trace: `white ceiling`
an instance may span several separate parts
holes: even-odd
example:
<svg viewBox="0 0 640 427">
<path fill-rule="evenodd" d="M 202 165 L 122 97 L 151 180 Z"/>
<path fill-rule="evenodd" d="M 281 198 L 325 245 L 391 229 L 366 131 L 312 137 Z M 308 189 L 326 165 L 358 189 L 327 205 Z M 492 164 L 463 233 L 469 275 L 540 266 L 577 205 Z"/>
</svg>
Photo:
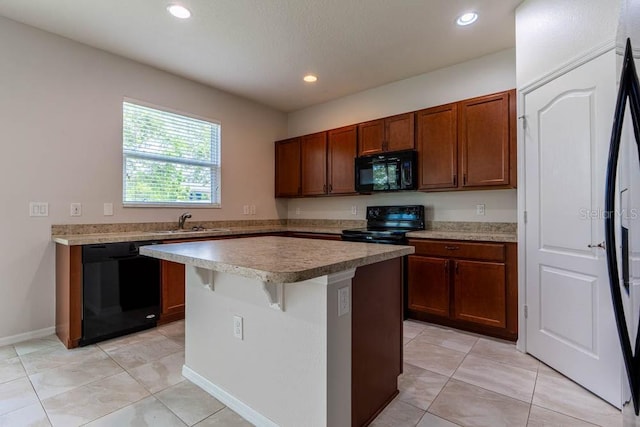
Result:
<svg viewBox="0 0 640 427">
<path fill-rule="evenodd" d="M 288 112 L 492 53 L 515 45 L 514 10 L 522 0 L 175 0 L 1 0 L 0 15 L 227 91 Z M 190 20 L 179 20 L 166 13 L 168 3 L 184 4 L 193 12 Z M 478 11 L 480 18 L 470 27 L 458 27 L 453 23 L 458 15 L 469 10 Z M 312 85 L 302 82 L 302 76 L 309 71 L 318 74 L 319 81 Z"/>
</svg>

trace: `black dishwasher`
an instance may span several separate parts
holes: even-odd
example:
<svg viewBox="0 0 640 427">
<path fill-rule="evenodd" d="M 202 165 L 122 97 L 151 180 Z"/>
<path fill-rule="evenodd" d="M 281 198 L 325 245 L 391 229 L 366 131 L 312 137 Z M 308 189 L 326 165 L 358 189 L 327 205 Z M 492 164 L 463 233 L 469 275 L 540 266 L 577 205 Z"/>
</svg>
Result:
<svg viewBox="0 0 640 427">
<path fill-rule="evenodd" d="M 160 260 L 140 255 L 139 246 L 159 243 L 154 241 L 143 241 L 88 245 L 84 245 L 82 249 L 83 280 L 82 335 L 79 345 L 85 345 L 156 326 L 157 320 L 160 313 Z"/>
</svg>

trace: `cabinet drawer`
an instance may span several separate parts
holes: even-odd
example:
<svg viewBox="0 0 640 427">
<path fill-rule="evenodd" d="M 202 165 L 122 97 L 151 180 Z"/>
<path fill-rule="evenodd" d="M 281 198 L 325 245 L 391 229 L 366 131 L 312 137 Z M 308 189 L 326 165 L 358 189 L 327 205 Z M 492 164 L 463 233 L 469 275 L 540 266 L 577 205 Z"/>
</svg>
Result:
<svg viewBox="0 0 640 427">
<path fill-rule="evenodd" d="M 447 257 L 493 261 L 505 261 L 505 245 L 498 243 L 476 243 L 455 241 L 410 239 L 408 243 L 416 248 L 415 255 L 421 255 Z"/>
</svg>

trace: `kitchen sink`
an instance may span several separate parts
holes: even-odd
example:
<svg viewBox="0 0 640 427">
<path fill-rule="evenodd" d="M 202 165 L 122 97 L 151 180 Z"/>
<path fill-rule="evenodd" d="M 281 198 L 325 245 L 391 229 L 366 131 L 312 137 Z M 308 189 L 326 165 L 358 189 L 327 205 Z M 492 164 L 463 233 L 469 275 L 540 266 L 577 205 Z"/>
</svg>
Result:
<svg viewBox="0 0 640 427">
<path fill-rule="evenodd" d="M 227 228 L 205 228 L 195 227 L 190 229 L 185 229 L 163 230 L 155 231 L 152 233 L 163 234 L 180 234 L 185 233 L 190 234 L 197 233 L 220 232 L 228 232 L 231 230 Z"/>
</svg>

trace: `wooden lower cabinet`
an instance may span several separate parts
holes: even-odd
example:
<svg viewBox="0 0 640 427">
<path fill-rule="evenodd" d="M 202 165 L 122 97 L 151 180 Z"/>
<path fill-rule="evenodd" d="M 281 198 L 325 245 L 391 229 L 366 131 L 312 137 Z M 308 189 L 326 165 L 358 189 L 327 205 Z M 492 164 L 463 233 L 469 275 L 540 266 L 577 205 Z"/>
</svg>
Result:
<svg viewBox="0 0 640 427">
<path fill-rule="evenodd" d="M 408 306 L 410 309 L 445 317 L 449 316 L 450 310 L 450 297 L 449 260 L 438 258 L 412 255 L 408 257 Z"/>
<path fill-rule="evenodd" d="M 517 249 L 515 243 L 476 242 L 411 239 L 408 243 L 416 247 L 416 253 L 408 257 L 407 278 L 406 317 L 415 319 L 445 325 L 514 341 L 517 339 Z"/>
<path fill-rule="evenodd" d="M 161 324 L 185 318 L 185 265 L 183 264 L 163 260 L 161 263 L 161 311 L 160 318 L 158 323 Z"/>
</svg>

